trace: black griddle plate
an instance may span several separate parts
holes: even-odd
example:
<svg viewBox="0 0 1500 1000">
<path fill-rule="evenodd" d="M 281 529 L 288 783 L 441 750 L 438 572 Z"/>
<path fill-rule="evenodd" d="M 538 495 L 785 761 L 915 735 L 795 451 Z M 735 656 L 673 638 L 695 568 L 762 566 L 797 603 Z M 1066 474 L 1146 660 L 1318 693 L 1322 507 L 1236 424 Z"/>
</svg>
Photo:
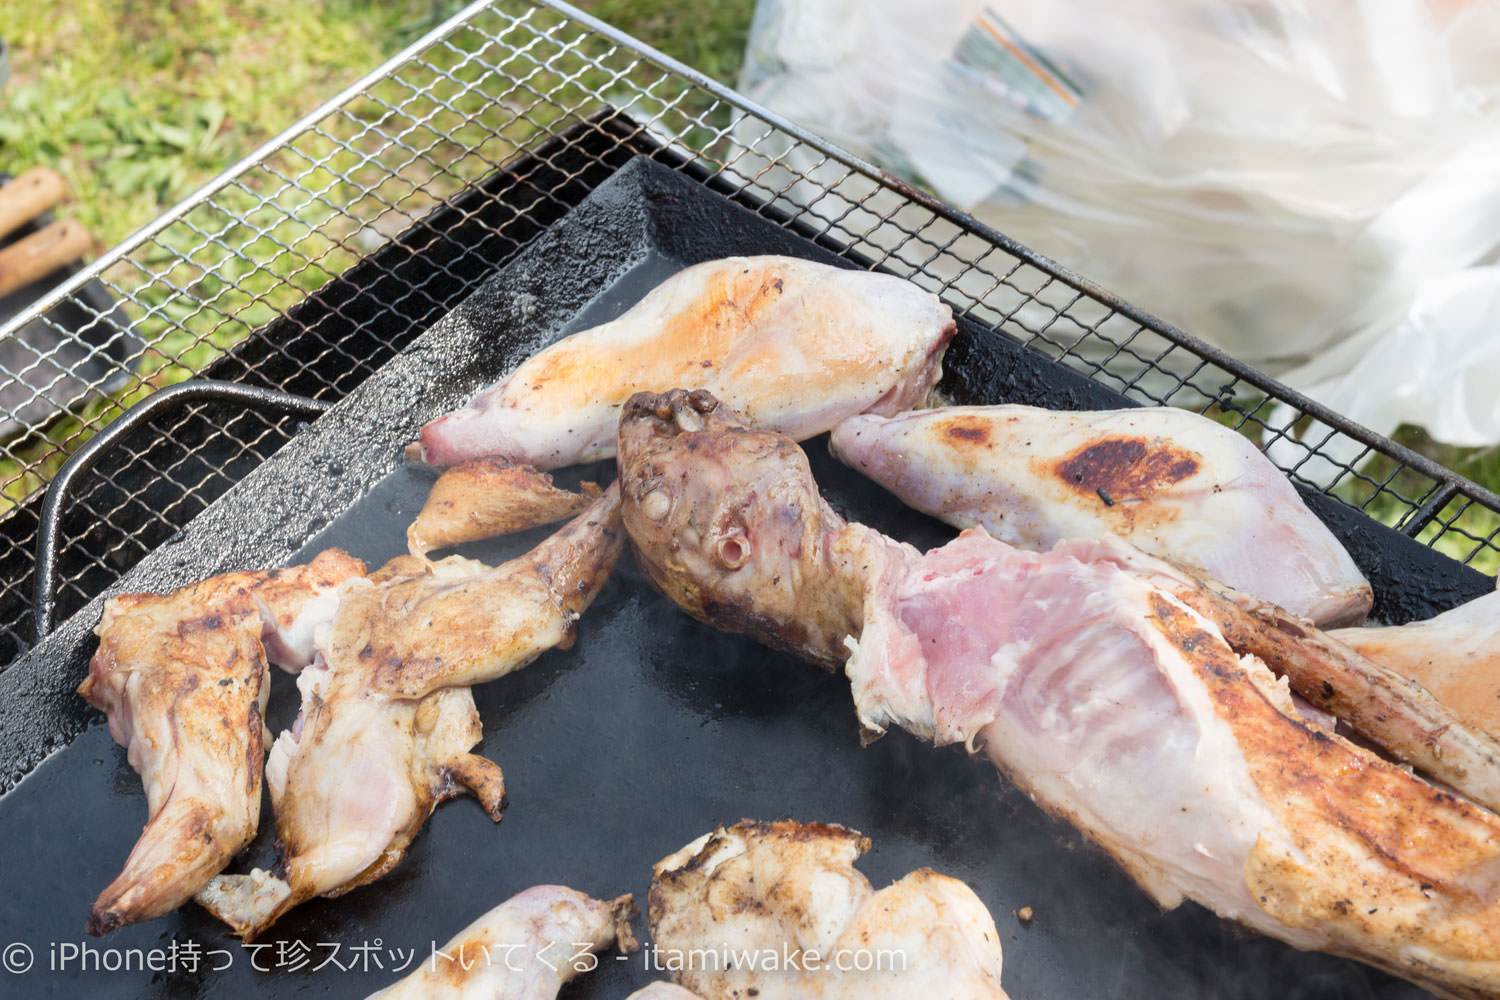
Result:
<svg viewBox="0 0 1500 1000">
<path fill-rule="evenodd" d="M 492 825 L 471 799 L 442 805 L 391 876 L 339 899 L 313 901 L 283 919 L 254 951 L 242 947 L 195 905 L 97 941 L 82 934 L 90 902 L 119 870 L 146 815 L 141 785 L 97 714 L 71 693 L 85 672 L 101 601 L 88 606 L 0 676 L 0 829 L 6 860 L 0 918 L 0 957 L 18 962 L 30 948 L 36 965 L 23 975 L 0 971 L 0 997 L 362 996 L 389 982 L 486 909 L 533 883 L 560 882 L 601 897 L 631 890 L 643 904 L 653 862 L 723 821 L 787 818 L 847 823 L 875 841 L 861 867 L 878 886 L 924 864 L 968 881 L 991 908 L 1003 939 L 1006 989 L 1019 1000 L 1076 1000 L 1083 997 L 1346 998 L 1423 996 L 1421 991 L 1366 967 L 1242 933 L 1192 904 L 1163 915 L 1103 856 L 957 749 L 934 750 L 899 732 L 862 750 L 846 680 L 697 624 L 650 590 L 628 559 L 582 622 L 578 644 L 475 691 L 487 734 L 479 750 L 504 768 L 510 798 L 503 823 Z M 165 590 L 220 571 L 301 561 L 327 545 L 341 545 L 374 565 L 397 553 L 432 475 L 401 465 L 400 452 L 423 422 L 458 404 L 546 342 L 616 315 L 681 266 L 725 255 L 774 252 L 834 261 L 832 255 L 660 165 L 640 159 L 621 170 L 464 303 L 122 579 L 118 590 Z M 1018 401 L 1073 407 L 1122 405 L 1121 399 L 996 334 L 963 325 L 949 359 L 947 385 L 959 402 Z M 1430 613 L 1486 590 L 1485 578 L 1362 518 L 1318 502 L 1372 577 L 1392 620 Z M 924 546 L 949 538 L 950 530 L 908 510 L 828 457 L 821 439 L 808 447 L 829 499 L 841 512 Z M 608 956 L 564 996 L 617 998 L 658 976 L 641 961 Z M 294 683 L 276 672 L 269 715 L 273 729 L 288 726 L 297 709 Z M 526 550 L 544 531 L 466 550 L 491 562 Z M 261 837 L 231 871 L 271 861 L 269 807 Z"/>
</svg>

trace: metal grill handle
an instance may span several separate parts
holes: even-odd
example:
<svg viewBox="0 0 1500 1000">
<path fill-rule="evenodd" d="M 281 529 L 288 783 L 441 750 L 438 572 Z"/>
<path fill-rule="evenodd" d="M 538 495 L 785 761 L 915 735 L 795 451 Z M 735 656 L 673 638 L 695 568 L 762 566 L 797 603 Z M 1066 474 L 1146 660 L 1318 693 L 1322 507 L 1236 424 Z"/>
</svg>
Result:
<svg viewBox="0 0 1500 1000">
<path fill-rule="evenodd" d="M 277 410 L 299 416 L 316 417 L 327 411 L 332 403 L 274 390 L 214 380 L 199 379 L 186 381 L 158 391 L 130 408 L 119 418 L 106 426 L 72 455 L 60 469 L 48 488 L 41 515 L 35 563 L 34 638 L 38 644 L 51 632 L 56 604 L 56 577 L 62 514 L 74 482 L 91 468 L 103 453 L 160 412 L 185 403 L 204 401 L 234 402 L 258 409 Z"/>
</svg>

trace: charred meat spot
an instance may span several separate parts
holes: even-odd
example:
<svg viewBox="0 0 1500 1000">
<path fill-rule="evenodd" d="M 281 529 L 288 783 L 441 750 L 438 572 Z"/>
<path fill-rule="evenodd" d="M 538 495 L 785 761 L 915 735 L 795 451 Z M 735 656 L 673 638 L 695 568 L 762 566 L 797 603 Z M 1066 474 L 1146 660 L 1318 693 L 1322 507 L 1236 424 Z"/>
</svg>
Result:
<svg viewBox="0 0 1500 1000">
<path fill-rule="evenodd" d="M 1336 693 L 1335 689 L 1329 681 L 1325 680 L 1322 684 L 1321 693 L 1322 698 L 1326 701 L 1334 698 Z"/>
<path fill-rule="evenodd" d="M 988 445 L 990 441 L 990 428 L 983 418 L 966 415 L 959 415 L 951 418 L 943 425 L 942 432 L 951 441 L 979 446 Z"/>
<path fill-rule="evenodd" d="M 1152 594 L 1149 598 L 1152 616 L 1164 638 L 1185 653 L 1193 657 L 1200 666 L 1213 676 L 1223 679 L 1235 678 L 1240 670 L 1230 648 L 1204 629 L 1185 611 L 1158 594 Z"/>
<path fill-rule="evenodd" d="M 1201 466 L 1196 454 L 1168 445 L 1154 445 L 1143 438 L 1112 437 L 1096 441 L 1066 457 L 1054 466 L 1055 475 L 1080 493 L 1096 493 L 1111 505 L 1121 498 L 1148 497 L 1196 474 Z"/>
<path fill-rule="evenodd" d="M 178 635 L 185 638 L 204 632 L 211 632 L 221 629 L 225 624 L 224 615 L 217 613 L 212 613 L 199 618 L 182 620 L 177 627 Z"/>
</svg>

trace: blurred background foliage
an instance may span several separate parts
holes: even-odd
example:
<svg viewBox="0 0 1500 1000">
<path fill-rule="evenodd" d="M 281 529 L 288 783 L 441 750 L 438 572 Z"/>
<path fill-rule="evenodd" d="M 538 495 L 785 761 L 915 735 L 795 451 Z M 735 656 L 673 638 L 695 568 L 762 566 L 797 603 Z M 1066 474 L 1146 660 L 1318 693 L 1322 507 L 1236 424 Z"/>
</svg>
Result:
<svg viewBox="0 0 1500 1000">
<path fill-rule="evenodd" d="M 0 92 L 0 171 L 13 174 L 36 163 L 62 172 L 75 199 L 65 213 L 87 225 L 100 249 L 113 245 L 464 6 L 448 0 L 69 0 L 64 3 L 6 3 L 0 14 L 0 35 L 10 46 L 10 80 Z M 732 83 L 741 62 L 754 0 L 582 0 L 578 6 L 722 81 Z"/>
</svg>

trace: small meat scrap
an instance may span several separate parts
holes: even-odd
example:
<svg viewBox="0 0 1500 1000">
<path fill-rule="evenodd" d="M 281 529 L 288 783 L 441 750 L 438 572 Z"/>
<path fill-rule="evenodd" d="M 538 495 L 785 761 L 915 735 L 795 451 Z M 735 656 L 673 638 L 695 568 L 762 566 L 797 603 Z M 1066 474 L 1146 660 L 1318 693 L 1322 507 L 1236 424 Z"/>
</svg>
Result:
<svg viewBox="0 0 1500 1000">
<path fill-rule="evenodd" d="M 500 458 L 485 458 L 465 462 L 444 471 L 434 484 L 423 507 L 407 533 L 409 551 L 418 557 L 434 550 L 529 529 L 575 516 L 601 495 L 597 484 L 584 482 L 578 494 L 554 487 L 551 476 L 531 467 Z"/>
</svg>

